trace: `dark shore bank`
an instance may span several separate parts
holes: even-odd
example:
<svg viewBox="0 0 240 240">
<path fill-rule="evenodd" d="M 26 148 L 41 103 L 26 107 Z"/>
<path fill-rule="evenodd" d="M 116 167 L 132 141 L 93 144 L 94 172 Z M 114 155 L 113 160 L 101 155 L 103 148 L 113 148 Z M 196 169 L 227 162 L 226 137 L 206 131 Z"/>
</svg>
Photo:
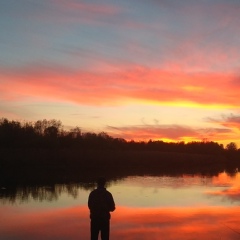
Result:
<svg viewBox="0 0 240 240">
<path fill-rule="evenodd" d="M 144 142 L 127 141 L 121 138 L 115 138 L 104 132 L 96 133 L 88 132 L 82 133 L 80 127 L 65 131 L 60 120 L 41 120 L 34 122 L 25 122 L 11 121 L 3 117 L 0 121 L 0 186 L 11 185 L 25 185 L 78 182 L 90 182 L 95 180 L 96 176 L 103 175 L 110 179 L 114 179 L 132 175 L 174 175 L 189 174 L 216 175 L 220 172 L 234 173 L 240 169 L 240 150 L 234 142 L 228 143 L 224 149 L 223 145 L 216 142 L 209 141 L 195 142 L 166 142 L 159 140 L 151 140 Z"/>
<path fill-rule="evenodd" d="M 154 151 L 130 151 L 110 150 L 54 149 L 0 149 L 0 185 L 25 185 L 77 182 L 90 182 L 94 180 L 96 176 L 103 175 L 111 179 L 134 175 L 172 175 L 191 174 L 216 175 L 220 172 L 226 171 L 231 174 L 236 172 L 240 167 L 240 162 L 237 157 L 232 157 L 216 154 L 196 154 L 168 152 Z"/>
</svg>

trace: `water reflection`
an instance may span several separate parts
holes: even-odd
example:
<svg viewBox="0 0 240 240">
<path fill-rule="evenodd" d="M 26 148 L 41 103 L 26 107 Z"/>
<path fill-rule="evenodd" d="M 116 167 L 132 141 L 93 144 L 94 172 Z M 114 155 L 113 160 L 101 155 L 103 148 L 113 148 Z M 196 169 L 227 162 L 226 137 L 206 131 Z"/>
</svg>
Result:
<svg viewBox="0 0 240 240">
<path fill-rule="evenodd" d="M 129 208 L 120 206 L 112 216 L 111 239 L 119 240 L 126 239 L 132 240 L 139 239 L 145 240 L 154 239 L 156 240 L 161 239 L 230 239 L 232 240 L 240 238 L 240 221 L 239 217 L 240 211 L 239 207 L 230 208 L 216 207 L 194 208 Z M 40 211 L 20 212 L 15 209 L 8 209 L 4 211 L 0 207 L 1 217 L 5 221 L 0 226 L 0 235 L 1 239 L 27 239 L 43 240 L 60 239 L 64 240 L 71 239 L 89 239 L 89 228 L 88 211 L 85 206 L 72 208 Z"/>
<path fill-rule="evenodd" d="M 236 202 L 240 202 L 240 174 L 235 174 L 234 176 L 230 176 L 225 173 L 223 173 L 218 176 L 219 177 L 214 177 L 212 181 L 215 186 L 218 187 L 227 187 L 223 189 L 219 189 L 212 191 L 208 191 L 207 194 L 214 196 L 222 196 L 223 199 L 227 201 Z"/>
<path fill-rule="evenodd" d="M 76 199 L 79 195 L 81 191 L 86 190 L 84 191 L 92 190 L 94 187 L 95 183 L 93 182 L 81 182 L 79 183 L 57 184 L 53 185 L 41 186 L 12 186 L 4 187 L 0 188 L 0 203 L 6 203 L 27 202 L 31 200 L 40 201 L 40 202 L 45 201 L 56 201 L 63 195 L 61 194 L 66 194 Z M 108 186 L 112 186 L 110 185 L 117 182 L 117 180 L 111 180 L 107 185 Z"/>
<path fill-rule="evenodd" d="M 240 197 L 240 174 L 229 175 L 223 172 L 217 176 L 184 175 L 180 177 L 162 176 L 141 176 L 129 177 L 111 182 L 108 188 L 113 194 L 118 208 L 112 215 L 111 239 L 118 240 L 123 239 L 130 240 L 167 239 L 223 239 L 230 240 L 240 239 Z M 0 197 L 0 239 L 17 240 L 41 239 L 51 240 L 59 239 L 63 240 L 72 239 L 89 239 L 89 212 L 87 208 L 87 198 L 90 191 L 93 187 L 93 183 L 73 183 L 75 184 L 55 185 L 46 187 L 32 187 L 15 189 L 2 189 Z"/>
<path fill-rule="evenodd" d="M 146 203 L 145 206 L 154 205 L 155 199 L 157 206 L 159 203 L 158 197 L 165 200 L 173 206 L 175 201 L 179 206 L 183 199 L 186 206 L 189 206 L 189 199 L 195 203 L 204 198 L 204 194 L 210 197 L 216 197 L 233 202 L 240 202 L 240 173 L 236 173 L 232 176 L 224 172 L 216 176 L 184 175 L 176 177 L 168 176 L 134 176 L 118 179 L 110 180 L 107 185 L 120 200 L 127 204 L 131 202 L 130 206 L 136 206 L 137 202 Z M 79 182 L 81 183 L 61 184 L 57 184 L 49 186 L 40 186 L 2 187 L 0 190 L 0 204 L 9 203 L 13 204 L 27 202 L 32 200 L 41 202 L 46 201 L 57 201 L 64 193 L 76 200 L 83 192 L 92 190 L 94 187 L 94 182 Z M 170 201 L 172 197 L 173 202 Z M 162 200 L 161 204 L 164 205 Z M 132 194 L 128 194 L 129 191 Z"/>
<path fill-rule="evenodd" d="M 240 235 L 239 218 L 240 209 L 238 207 L 229 209 L 221 207 L 209 207 L 191 208 L 186 207 L 182 208 L 165 208 L 143 209 L 121 209 L 122 216 L 116 216 L 116 222 L 122 223 L 126 218 L 129 222 L 123 229 L 119 223 L 119 229 L 116 225 L 116 239 L 142 239 L 215 239 L 239 239 Z"/>
<path fill-rule="evenodd" d="M 19 202 L 26 202 L 33 199 L 33 200 L 38 201 L 54 201 L 58 200 L 60 196 L 64 193 L 66 193 L 74 198 L 77 198 L 79 190 L 80 189 L 84 187 L 80 184 L 68 184 L 66 185 L 62 185 L 44 186 L 18 187 L 14 187 L 2 188 L 0 191 L 0 202 L 4 203 L 8 202 L 12 203 Z"/>
</svg>

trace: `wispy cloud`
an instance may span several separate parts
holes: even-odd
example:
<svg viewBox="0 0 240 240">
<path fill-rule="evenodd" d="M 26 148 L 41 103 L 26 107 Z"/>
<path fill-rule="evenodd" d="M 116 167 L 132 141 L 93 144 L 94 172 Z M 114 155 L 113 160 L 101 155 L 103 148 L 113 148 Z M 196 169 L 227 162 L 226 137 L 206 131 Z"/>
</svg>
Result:
<svg viewBox="0 0 240 240">
<path fill-rule="evenodd" d="M 65 24 L 74 23 L 93 24 L 98 25 L 104 23 L 106 24 L 106 20 L 110 17 L 115 17 L 123 10 L 116 5 L 112 4 L 108 4 L 101 2 L 93 2 L 91 3 L 87 1 L 69 0 L 70 1 L 60 0 L 51 0 L 41 5 L 46 6 L 45 11 L 38 11 L 37 14 L 32 16 L 34 19 L 39 20 L 43 22 L 49 21 L 51 24 L 55 23 L 60 23 Z"/>
<path fill-rule="evenodd" d="M 224 137 L 232 131 L 226 128 L 218 129 L 212 129 L 214 128 L 205 129 L 195 128 L 182 125 L 159 125 L 142 124 L 144 125 L 126 126 L 119 127 L 111 126 L 107 126 L 107 130 L 114 136 L 124 138 L 128 140 L 133 140 L 131 139 L 147 141 L 151 139 L 154 140 L 182 141 L 201 141 L 204 139 L 209 141 L 213 141 L 218 140 Z"/>
<path fill-rule="evenodd" d="M 119 12 L 120 11 L 118 7 L 114 5 L 112 5 L 101 3 L 90 3 L 86 1 L 68 0 L 69 1 L 63 0 L 51 0 L 55 5 L 56 7 L 60 7 L 65 10 L 67 9 L 73 11 L 80 11 L 89 14 L 91 13 L 97 15 L 95 14 L 108 15 L 113 15 Z"/>
<path fill-rule="evenodd" d="M 216 123 L 225 127 L 231 128 L 235 128 L 239 130 L 240 130 L 240 114 L 231 114 L 227 115 L 222 115 L 221 117 L 217 118 L 208 118 L 209 121 L 212 122 Z"/>
</svg>

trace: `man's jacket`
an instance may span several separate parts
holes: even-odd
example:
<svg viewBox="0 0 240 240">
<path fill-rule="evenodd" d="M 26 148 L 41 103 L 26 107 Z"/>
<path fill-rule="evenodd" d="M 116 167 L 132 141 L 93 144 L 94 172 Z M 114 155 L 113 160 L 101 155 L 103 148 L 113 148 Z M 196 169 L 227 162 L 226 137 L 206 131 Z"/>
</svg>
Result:
<svg viewBox="0 0 240 240">
<path fill-rule="evenodd" d="M 88 206 L 90 210 L 90 218 L 93 219 L 102 219 L 109 220 L 111 216 L 110 213 L 111 212 L 115 210 L 115 204 L 111 193 L 104 188 L 103 187 L 101 188 L 98 187 L 98 188 L 92 191 L 89 196 L 88 201 Z"/>
</svg>

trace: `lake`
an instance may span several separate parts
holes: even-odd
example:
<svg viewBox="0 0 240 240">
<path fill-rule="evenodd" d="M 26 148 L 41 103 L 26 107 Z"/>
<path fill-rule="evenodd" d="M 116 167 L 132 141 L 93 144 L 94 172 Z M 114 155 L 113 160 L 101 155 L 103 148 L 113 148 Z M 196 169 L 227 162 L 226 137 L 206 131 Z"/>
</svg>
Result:
<svg viewBox="0 0 240 240">
<path fill-rule="evenodd" d="M 112 213 L 111 226 L 111 240 L 123 240 L 196 239 L 240 239 L 240 173 L 236 171 L 237 173 L 229 175 L 223 172 L 215 176 L 187 175 L 175 176 L 131 176 L 109 182 L 107 189 L 113 194 L 116 205 L 116 211 Z M 0 193 L 0 240 L 7 240 L 81 240 L 90 239 L 89 228 L 90 224 L 87 203 L 89 193 L 94 187 L 92 183 L 71 183 L 73 184 L 13 188 L 1 186 Z"/>
</svg>

